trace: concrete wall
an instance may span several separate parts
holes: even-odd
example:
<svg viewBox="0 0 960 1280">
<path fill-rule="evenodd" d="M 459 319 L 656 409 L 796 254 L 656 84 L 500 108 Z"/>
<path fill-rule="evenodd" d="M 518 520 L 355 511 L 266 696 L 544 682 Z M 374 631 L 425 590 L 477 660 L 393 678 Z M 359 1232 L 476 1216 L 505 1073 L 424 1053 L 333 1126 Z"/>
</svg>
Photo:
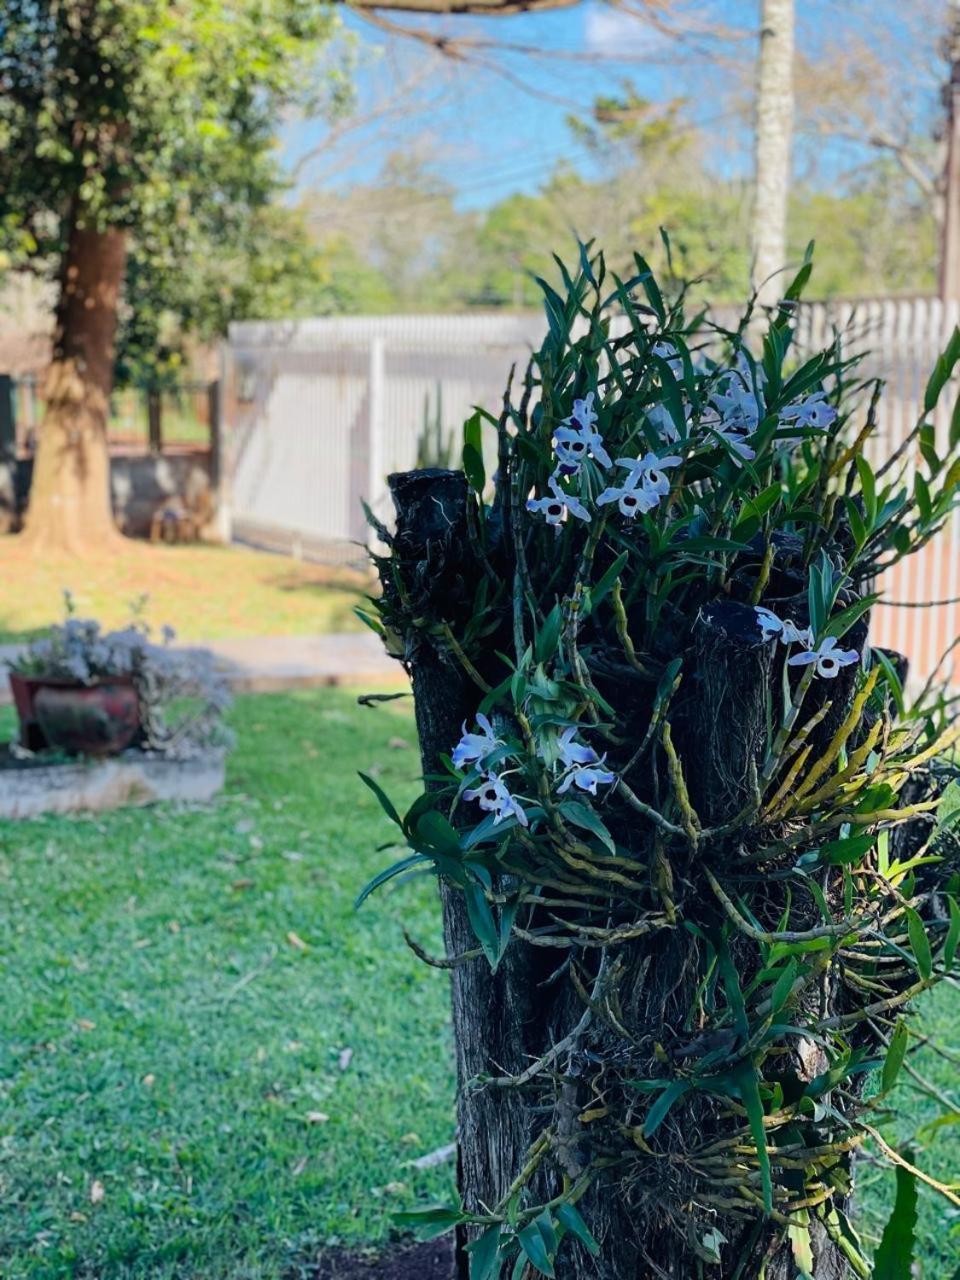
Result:
<svg viewBox="0 0 960 1280">
<path fill-rule="evenodd" d="M 161 456 L 143 455 L 115 455 L 111 457 L 111 483 L 114 514 L 120 529 L 129 536 L 148 537 L 152 516 L 159 505 L 175 495 L 190 503 L 211 488 L 211 455 L 209 450 L 170 452 Z M 9 530 L 26 509 L 32 471 L 32 460 L 13 461 L 0 455 L 0 533 Z"/>
</svg>

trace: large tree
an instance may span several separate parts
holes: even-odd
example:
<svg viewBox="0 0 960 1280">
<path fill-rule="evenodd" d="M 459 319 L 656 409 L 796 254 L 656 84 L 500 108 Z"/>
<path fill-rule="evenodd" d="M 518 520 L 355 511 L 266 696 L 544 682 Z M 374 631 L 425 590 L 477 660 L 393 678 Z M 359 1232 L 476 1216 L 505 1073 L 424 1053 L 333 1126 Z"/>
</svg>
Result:
<svg viewBox="0 0 960 1280">
<path fill-rule="evenodd" d="M 116 537 L 110 511 L 105 428 L 114 369 L 115 343 L 130 245 L 189 240 L 200 226 L 214 252 L 220 238 L 231 241 L 273 198 L 279 183 L 273 140 L 280 110 L 309 95 L 316 80 L 316 54 L 334 30 L 333 10 L 309 0 L 191 0 L 174 5 L 162 0 L 8 0 L 0 17 L 0 237 L 15 261 L 39 261 L 58 281 L 53 355 L 24 538 L 38 546 L 52 545 L 78 551 L 107 544 Z M 560 0 L 405 0 L 401 5 L 387 0 L 378 7 L 428 12 L 507 12 L 568 2 Z"/>
</svg>

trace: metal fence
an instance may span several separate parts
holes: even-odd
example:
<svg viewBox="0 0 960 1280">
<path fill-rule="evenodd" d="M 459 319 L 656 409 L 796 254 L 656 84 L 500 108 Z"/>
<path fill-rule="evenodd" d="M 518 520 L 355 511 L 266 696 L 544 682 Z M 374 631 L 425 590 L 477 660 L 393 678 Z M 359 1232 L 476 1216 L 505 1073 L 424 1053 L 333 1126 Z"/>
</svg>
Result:
<svg viewBox="0 0 960 1280">
<path fill-rule="evenodd" d="M 202 381 L 184 381 L 156 391 L 134 386 L 116 388 L 111 396 L 107 430 L 108 443 L 114 453 L 166 453 L 210 449 L 218 384 Z M 34 451 L 44 412 L 44 379 L 33 372 L 7 378 L 17 455 L 28 458 Z"/>
<path fill-rule="evenodd" d="M 496 412 L 511 363 L 524 361 L 543 336 L 543 318 L 534 314 L 366 317 L 233 325 L 224 356 L 232 529 L 238 539 L 337 563 L 361 561 L 368 536 L 360 502 L 365 498 L 380 517 L 390 518 L 386 474 L 415 465 L 426 419 L 435 419 L 438 397 L 448 429 L 455 431 L 476 403 Z M 920 298 L 803 306 L 797 321 L 797 347 L 808 351 L 827 344 L 836 328 L 844 331 L 847 352 L 863 354 L 859 377 L 883 376 L 888 384 L 871 453 L 881 461 L 906 437 L 920 412 L 926 378 L 960 318 L 960 305 Z M 960 628 L 960 612 L 955 604 L 928 611 L 892 606 L 960 596 L 960 517 L 956 517 L 932 546 L 892 571 L 883 585 L 892 603 L 875 612 L 874 639 L 909 655 L 915 676 L 927 674 Z M 939 440 L 945 439 L 955 394 L 944 394 L 935 420 Z"/>
</svg>

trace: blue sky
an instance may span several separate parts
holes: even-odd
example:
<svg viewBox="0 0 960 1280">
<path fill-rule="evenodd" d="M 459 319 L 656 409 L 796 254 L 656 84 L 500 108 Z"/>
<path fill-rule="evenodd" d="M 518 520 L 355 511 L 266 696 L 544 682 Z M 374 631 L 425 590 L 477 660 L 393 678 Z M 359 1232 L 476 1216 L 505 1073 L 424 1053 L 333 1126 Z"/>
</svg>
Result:
<svg viewBox="0 0 960 1280">
<path fill-rule="evenodd" d="M 565 120 L 571 113 L 586 115 L 594 98 L 627 82 L 654 102 L 685 96 L 689 119 L 705 131 L 711 163 L 722 173 L 749 173 L 751 142 L 749 123 L 750 76 L 756 51 L 757 0 L 678 0 L 694 28 L 683 47 L 623 10 L 592 0 L 568 9 L 496 19 L 466 18 L 420 21 L 420 28 L 478 42 L 468 63 L 449 60 L 413 40 L 392 36 L 352 14 L 345 21 L 345 37 L 328 56 L 336 59 L 348 44 L 354 61 L 355 106 L 351 120 L 332 127 L 322 120 L 289 123 L 283 134 L 284 154 L 289 165 L 319 144 L 328 144 L 297 175 L 297 193 L 371 182 L 390 152 L 418 156 L 436 177 L 454 187 L 460 208 L 484 208 L 514 191 L 535 190 L 561 162 L 591 174 L 592 158 L 573 140 Z M 904 68 L 933 75 L 920 65 L 918 29 L 902 18 L 903 9 L 891 0 L 798 0 L 798 48 L 815 63 L 830 42 L 866 40 L 890 60 L 893 92 L 911 93 Z M 799 171 L 822 182 L 836 181 L 863 156 L 841 141 L 805 147 L 800 137 L 796 161 Z M 698 29 L 722 24 L 728 38 L 718 44 Z M 400 23 L 414 28 L 418 21 L 399 14 Z M 910 0 L 914 11 L 929 0 Z"/>
</svg>

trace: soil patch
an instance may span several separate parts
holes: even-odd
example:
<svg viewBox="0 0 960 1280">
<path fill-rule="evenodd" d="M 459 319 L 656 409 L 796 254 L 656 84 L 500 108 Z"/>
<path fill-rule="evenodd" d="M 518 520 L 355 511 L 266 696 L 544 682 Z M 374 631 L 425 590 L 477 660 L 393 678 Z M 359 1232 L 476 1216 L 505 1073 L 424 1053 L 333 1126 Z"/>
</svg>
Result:
<svg viewBox="0 0 960 1280">
<path fill-rule="evenodd" d="M 315 1270 L 302 1272 L 313 1280 L 454 1280 L 454 1249 L 452 1235 L 420 1244 L 396 1246 L 379 1254 L 334 1250 L 326 1252 L 321 1256 Z"/>
</svg>

